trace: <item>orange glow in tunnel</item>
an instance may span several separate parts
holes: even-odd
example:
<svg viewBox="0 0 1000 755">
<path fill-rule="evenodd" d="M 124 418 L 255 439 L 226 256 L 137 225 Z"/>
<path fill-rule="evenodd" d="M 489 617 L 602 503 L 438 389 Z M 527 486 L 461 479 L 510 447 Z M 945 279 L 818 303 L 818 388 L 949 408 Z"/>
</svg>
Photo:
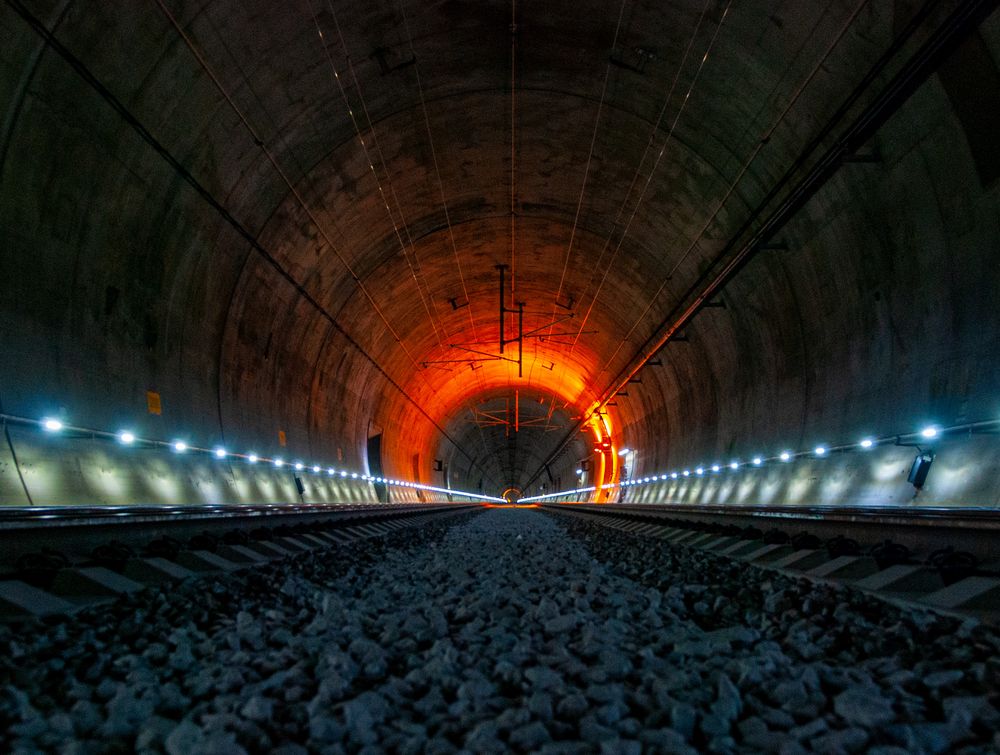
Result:
<svg viewBox="0 0 1000 755">
<path fill-rule="evenodd" d="M 583 427 L 593 472 L 588 484 L 595 486 L 594 501 L 607 502 L 609 491 L 602 486 L 616 480 L 618 461 L 613 433 L 613 419 L 606 411 L 598 412 L 598 405 L 584 378 L 590 368 L 588 355 L 579 353 L 570 361 L 562 354 L 562 369 L 550 369 L 546 366 L 560 358 L 559 350 L 548 348 L 531 355 L 525 354 L 523 377 L 518 377 L 517 365 L 501 359 L 484 359 L 474 370 L 463 364 L 451 370 L 425 369 L 411 373 L 409 380 L 403 387 L 409 394 L 418 398 L 418 403 L 439 427 L 443 428 L 484 400 L 499 397 L 524 400 L 526 396 L 547 396 L 562 404 L 573 422 L 586 418 Z M 424 483 L 433 472 L 429 460 L 421 459 L 419 471 L 411 466 L 412 449 L 432 449 L 439 445 L 440 431 L 409 404 L 399 404 L 396 409 L 401 413 L 400 426 L 407 428 L 405 444 L 387 445 L 383 462 L 388 470 L 404 470 L 409 474 L 418 473 Z M 502 485 L 515 485 L 516 481 L 503 480 Z"/>
</svg>

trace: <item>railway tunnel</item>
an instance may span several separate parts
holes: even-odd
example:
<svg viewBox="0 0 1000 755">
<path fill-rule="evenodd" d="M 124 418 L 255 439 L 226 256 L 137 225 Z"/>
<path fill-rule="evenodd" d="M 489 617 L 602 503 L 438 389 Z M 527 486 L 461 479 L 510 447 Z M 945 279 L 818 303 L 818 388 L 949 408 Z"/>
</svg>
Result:
<svg viewBox="0 0 1000 755">
<path fill-rule="evenodd" d="M 929 582 L 938 606 L 995 619 L 1000 598 L 994 534 L 1000 495 L 1000 253 L 1000 114 L 1000 17 L 988 0 L 847 0 L 759 3 L 725 0 L 526 2 L 465 0 L 349 2 L 6 0 L 0 6 L 0 221 L 0 344 L 0 507 L 10 557 L 55 545 L 70 555 L 0 600 L 27 614 L 48 613 L 53 571 L 105 547 L 99 565 L 135 584 L 170 584 L 186 572 L 143 561 L 138 540 L 108 551 L 116 516 L 128 522 L 191 518 L 144 556 L 177 560 L 179 546 L 216 516 L 245 532 L 225 544 L 227 558 L 251 565 L 324 545 L 300 539 L 255 556 L 245 533 L 267 519 L 269 537 L 293 537 L 278 518 L 311 526 L 329 514 L 355 528 L 333 545 L 368 564 L 360 538 L 400 536 L 401 521 L 458 521 L 476 505 L 539 506 L 577 534 L 605 522 L 642 536 L 684 540 L 699 521 L 714 549 L 740 550 L 737 528 L 754 544 L 776 521 L 788 524 L 763 544 L 784 567 L 818 546 L 795 535 L 851 536 L 866 550 L 893 536 L 921 558 L 933 550 L 961 573 Z M 727 748 L 778 745 L 759 731 L 737 733 L 728 710 L 656 740 L 603 718 L 586 746 Z M 552 703 L 469 743 L 445 726 L 439 747 L 532 749 L 573 737 L 557 726 L 559 695 L 531 680 Z M 490 511 L 459 530 L 493 543 L 500 559 L 516 558 L 501 533 L 547 544 L 575 564 L 583 555 L 553 543 L 550 517 L 534 511 Z M 826 739 L 827 751 L 971 742 L 995 719 L 978 707 L 965 723 L 971 738 L 923 733 Z M 224 565 L 222 535 L 203 534 L 186 574 Z M 670 610 L 697 614 L 687 643 L 717 629 L 691 591 Z M 183 730 L 171 750 L 208 748 L 205 732 Z M 855 715 L 849 698 L 837 715 L 857 730 L 887 722 Z M 557 626 L 569 607 L 558 600 L 531 617 Z M 624 575 L 653 590 L 638 564 L 648 553 L 619 563 Z M 979 679 L 964 697 L 995 701 L 995 686 Z M 962 578 L 979 580 L 964 597 L 937 594 Z M 347 724 L 347 750 L 377 743 Z M 875 577 L 867 550 L 862 573 L 840 564 L 849 581 Z M 458 559 L 465 547 L 441 533 L 443 548 Z M 712 689 L 731 703 L 729 686 L 710 673 Z M 672 561 L 680 582 L 694 584 L 691 570 Z M 107 574 L 104 591 L 132 594 Z M 592 544 L 589 557 L 615 559 Z"/>
</svg>

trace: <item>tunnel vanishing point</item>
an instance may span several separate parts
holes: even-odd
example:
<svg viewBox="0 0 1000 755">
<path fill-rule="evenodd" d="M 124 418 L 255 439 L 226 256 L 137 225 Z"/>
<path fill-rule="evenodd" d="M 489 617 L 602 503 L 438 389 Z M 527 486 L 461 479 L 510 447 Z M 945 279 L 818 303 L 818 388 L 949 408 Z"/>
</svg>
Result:
<svg viewBox="0 0 1000 755">
<path fill-rule="evenodd" d="M 4 0 L 0 5 L 0 337 L 1 503 L 10 505 L 465 500 L 470 497 L 705 504 L 886 504 L 997 506 L 1000 501 L 1000 19 L 995 2 L 892 0 L 750 3 L 742 0 L 582 1 L 398 0 L 193 1 Z"/>
</svg>

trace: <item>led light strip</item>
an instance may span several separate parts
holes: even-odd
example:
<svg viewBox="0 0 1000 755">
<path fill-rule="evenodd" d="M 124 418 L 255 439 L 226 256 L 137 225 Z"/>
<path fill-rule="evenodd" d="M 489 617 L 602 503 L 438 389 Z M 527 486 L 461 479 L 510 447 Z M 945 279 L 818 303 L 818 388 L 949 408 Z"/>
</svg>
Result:
<svg viewBox="0 0 1000 755">
<path fill-rule="evenodd" d="M 38 427 L 45 431 L 53 434 L 65 431 L 85 434 L 95 438 L 114 440 L 125 446 L 140 445 L 169 448 L 178 454 L 191 452 L 211 455 L 217 459 L 241 459 L 252 465 L 260 463 L 272 465 L 277 468 L 289 467 L 298 472 L 310 472 L 335 477 L 355 479 L 397 487 L 410 488 L 472 498 L 486 501 L 507 502 L 504 498 L 432 486 L 414 482 L 377 477 L 318 464 L 308 465 L 301 461 L 289 462 L 280 457 L 261 456 L 253 452 L 243 453 L 231 452 L 220 446 L 209 448 L 189 444 L 181 439 L 170 441 L 138 437 L 133 431 L 125 429 L 118 432 L 112 432 L 70 425 L 52 417 L 36 419 L 0 413 L 0 421 Z"/>
<path fill-rule="evenodd" d="M 564 496 L 587 492 L 591 492 L 597 489 L 593 486 L 588 487 L 548 494 L 521 498 L 518 499 L 518 502 L 526 502 L 547 499 L 559 496 Z"/>
<path fill-rule="evenodd" d="M 602 490 L 633 487 L 694 477 L 699 478 L 729 470 L 735 472 L 742 468 L 756 469 L 773 462 L 787 463 L 800 458 L 824 458 L 834 453 L 859 450 L 867 451 L 884 444 L 912 446 L 912 442 L 903 443 L 904 440 L 931 442 L 947 434 L 963 431 L 968 432 L 1000 427 L 1000 420 L 986 420 L 942 428 L 936 425 L 927 425 L 919 431 L 876 438 L 866 437 L 857 442 L 834 446 L 818 445 L 808 451 L 783 451 L 776 455 L 766 457 L 757 455 L 748 461 L 733 460 L 727 463 L 701 464 L 695 467 L 616 483 L 606 483 L 601 486 Z M 595 486 L 523 498 L 519 501 L 531 501 L 571 495 L 584 492 L 595 491 Z M 623 456 L 630 449 L 624 449 L 618 453 Z"/>
</svg>

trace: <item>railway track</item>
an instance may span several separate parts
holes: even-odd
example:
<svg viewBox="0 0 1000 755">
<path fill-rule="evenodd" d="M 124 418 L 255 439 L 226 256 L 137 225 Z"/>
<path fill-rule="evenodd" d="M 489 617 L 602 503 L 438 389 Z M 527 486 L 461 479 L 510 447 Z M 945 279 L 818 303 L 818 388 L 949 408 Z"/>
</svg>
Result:
<svg viewBox="0 0 1000 755">
<path fill-rule="evenodd" d="M 540 753 L 853 752 L 881 747 L 886 751 L 980 753 L 998 745 L 1000 636 L 989 624 L 886 603 L 856 590 L 746 566 L 705 549 L 655 539 L 665 525 L 612 510 L 600 515 L 586 506 L 522 511 L 452 506 L 446 512 L 418 511 L 408 518 L 344 522 L 282 535 L 272 520 L 271 537 L 243 543 L 267 558 L 236 570 L 207 572 L 199 579 L 169 579 L 76 612 L 0 626 L 0 747 L 3 751 L 150 752 L 511 752 Z M 675 526 L 692 540 L 715 533 Z M 293 551 L 295 542 L 316 542 L 316 548 Z"/>
<path fill-rule="evenodd" d="M 843 584 L 902 606 L 930 609 L 958 616 L 970 616 L 995 624 L 1000 620 L 1000 523 L 993 509 L 924 509 L 854 508 L 850 509 L 777 507 L 672 507 L 637 505 L 548 504 L 544 509 L 564 515 L 586 518 L 605 526 L 640 537 L 659 539 L 671 545 L 698 549 L 792 576 Z"/>
<path fill-rule="evenodd" d="M 0 511 L 0 622 L 64 614 L 169 581 L 240 570 L 298 554 L 386 534 L 475 508 L 473 504 L 435 504 L 242 505 L 13 508 Z"/>
</svg>

